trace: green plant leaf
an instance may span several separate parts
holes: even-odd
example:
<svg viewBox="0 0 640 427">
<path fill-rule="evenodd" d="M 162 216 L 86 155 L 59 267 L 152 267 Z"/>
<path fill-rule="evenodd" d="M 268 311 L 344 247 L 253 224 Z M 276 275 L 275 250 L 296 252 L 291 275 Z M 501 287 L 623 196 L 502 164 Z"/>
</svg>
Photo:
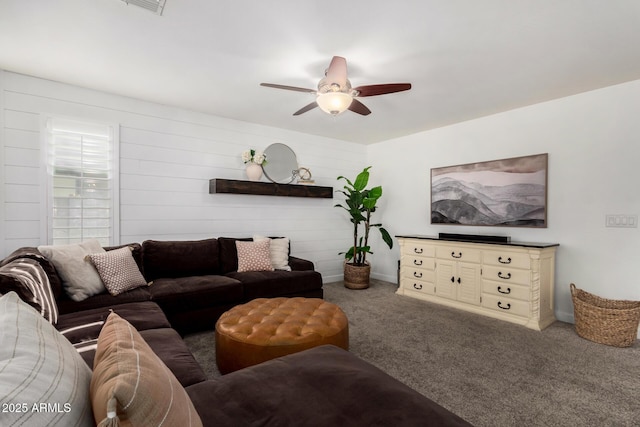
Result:
<svg viewBox="0 0 640 427">
<path fill-rule="evenodd" d="M 393 247 L 393 241 L 390 235 L 387 231 L 387 230 L 381 227 L 379 229 L 382 236 L 383 241 L 388 245 L 391 250 Z"/>
<path fill-rule="evenodd" d="M 369 190 L 369 192 L 368 197 L 378 199 L 382 196 L 382 188 L 380 185 Z"/>
<path fill-rule="evenodd" d="M 365 188 L 368 183 L 369 178 L 369 174 L 368 170 L 371 168 L 370 166 L 366 168 L 357 176 L 355 183 L 354 182 L 353 186 L 357 191 L 361 191 Z"/>
</svg>

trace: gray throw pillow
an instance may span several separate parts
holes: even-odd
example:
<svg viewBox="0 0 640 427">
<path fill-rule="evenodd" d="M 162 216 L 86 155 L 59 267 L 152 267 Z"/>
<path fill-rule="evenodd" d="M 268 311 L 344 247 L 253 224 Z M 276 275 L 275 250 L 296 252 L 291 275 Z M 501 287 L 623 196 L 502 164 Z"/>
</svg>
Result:
<svg viewBox="0 0 640 427">
<path fill-rule="evenodd" d="M 81 301 L 91 296 L 104 292 L 105 288 L 103 283 L 96 269 L 87 256 L 91 254 L 105 252 L 98 241 L 94 239 L 77 244 L 43 246 L 39 246 L 38 249 L 49 261 L 53 263 L 62 281 L 63 288 L 72 300 L 77 301 Z"/>
<path fill-rule="evenodd" d="M 0 389 L 0 402 L 5 406 L 0 414 L 0 426 L 94 426 L 94 421 L 91 406 L 89 392 L 91 378 L 91 370 L 68 340 L 63 336 L 33 308 L 22 301 L 14 291 L 0 297 Z"/>
</svg>

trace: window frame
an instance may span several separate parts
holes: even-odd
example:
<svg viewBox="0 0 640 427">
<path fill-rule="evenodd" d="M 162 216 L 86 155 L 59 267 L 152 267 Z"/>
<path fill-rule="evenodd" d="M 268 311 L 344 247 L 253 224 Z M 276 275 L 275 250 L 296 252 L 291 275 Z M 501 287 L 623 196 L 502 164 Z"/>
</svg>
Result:
<svg viewBox="0 0 640 427">
<path fill-rule="evenodd" d="M 115 246 L 120 245 L 120 154 L 120 124 L 95 118 L 83 117 L 74 117 L 55 114 L 42 114 L 40 118 L 41 126 L 41 181 L 42 195 L 41 208 L 43 212 L 41 224 L 41 241 L 48 245 L 53 244 L 53 204 L 54 200 L 53 187 L 53 177 L 49 172 L 50 165 L 49 161 L 50 131 L 50 122 L 57 120 L 69 121 L 94 126 L 104 126 L 110 128 L 111 136 L 111 197 L 110 209 L 111 213 L 109 220 L 110 235 L 108 245 Z M 86 240 L 91 238 L 82 238 Z"/>
</svg>

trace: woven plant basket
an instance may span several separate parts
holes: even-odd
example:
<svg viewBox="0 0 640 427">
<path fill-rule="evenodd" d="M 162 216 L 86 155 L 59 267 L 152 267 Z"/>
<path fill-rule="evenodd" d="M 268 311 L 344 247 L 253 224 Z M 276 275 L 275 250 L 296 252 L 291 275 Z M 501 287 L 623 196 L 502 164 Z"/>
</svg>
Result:
<svg viewBox="0 0 640 427">
<path fill-rule="evenodd" d="M 369 287 L 370 275 L 370 266 L 369 264 L 362 266 L 356 266 L 351 263 L 344 263 L 344 287 L 351 289 L 365 289 Z"/>
<path fill-rule="evenodd" d="M 577 288 L 572 282 L 570 286 L 574 308 L 575 328 L 578 335 L 586 339 L 599 343 L 617 347 L 629 347 L 636 341 L 638 328 L 640 321 L 640 301 L 612 300 L 599 297 Z"/>
</svg>

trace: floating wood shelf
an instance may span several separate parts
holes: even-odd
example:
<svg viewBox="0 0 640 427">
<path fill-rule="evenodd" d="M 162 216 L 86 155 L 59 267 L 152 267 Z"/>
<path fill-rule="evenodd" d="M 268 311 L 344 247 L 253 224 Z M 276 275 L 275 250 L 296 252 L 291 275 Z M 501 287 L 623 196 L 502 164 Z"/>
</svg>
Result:
<svg viewBox="0 0 640 427">
<path fill-rule="evenodd" d="M 219 179 L 210 179 L 209 190 L 210 194 L 222 193 L 235 194 L 245 194 L 275 196 L 296 197 L 319 198 L 333 198 L 333 187 L 328 187 L 311 185 L 283 184 L 239 180 Z"/>
</svg>

